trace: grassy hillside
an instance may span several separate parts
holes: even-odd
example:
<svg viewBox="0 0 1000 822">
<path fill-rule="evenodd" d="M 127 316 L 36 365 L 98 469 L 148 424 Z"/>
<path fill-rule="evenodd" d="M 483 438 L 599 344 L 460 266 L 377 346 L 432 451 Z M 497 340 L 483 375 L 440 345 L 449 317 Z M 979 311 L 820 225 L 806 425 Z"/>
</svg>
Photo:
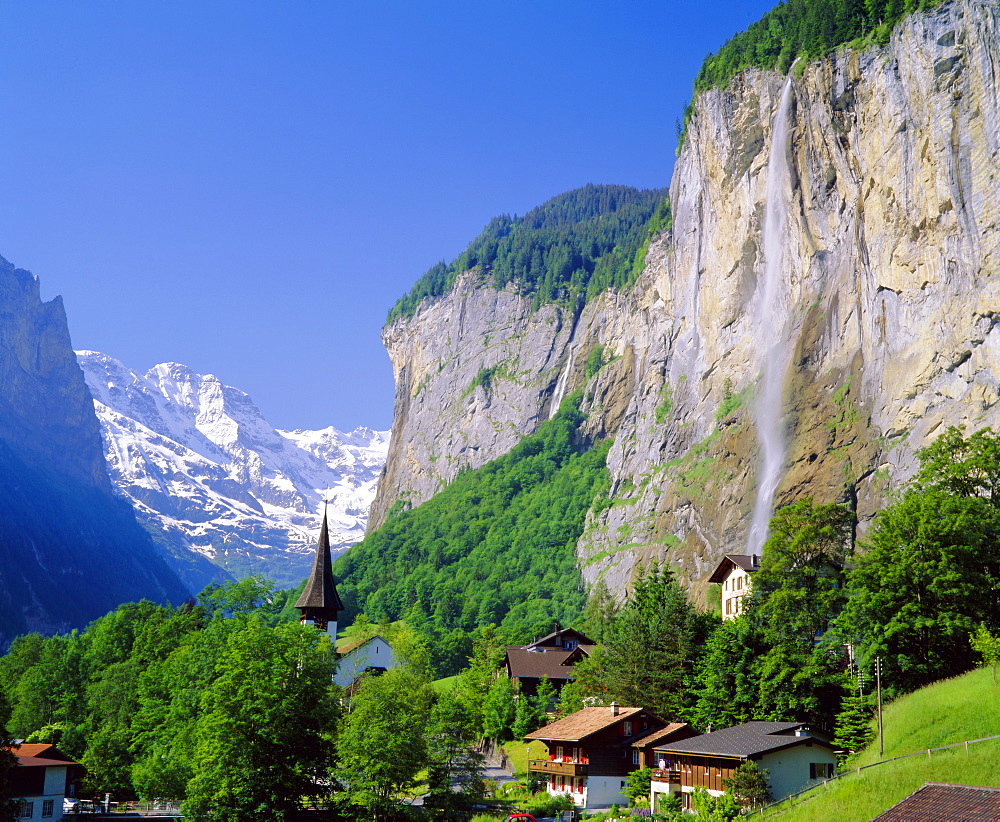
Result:
<svg viewBox="0 0 1000 822">
<path fill-rule="evenodd" d="M 770 812 L 766 818 L 778 817 L 782 822 L 867 822 L 927 782 L 943 782 L 1000 787 L 1000 739 L 964 747 L 906 759 L 868 769 L 857 775 L 850 775 L 804 796 L 796 805 L 779 813 Z M 989 670 L 981 669 L 960 677 L 930 685 L 887 706 L 884 712 L 885 754 L 880 758 L 877 740 L 857 757 L 853 765 L 860 766 L 897 756 L 972 739 L 1000 734 L 1000 685 L 994 685 Z"/>
</svg>

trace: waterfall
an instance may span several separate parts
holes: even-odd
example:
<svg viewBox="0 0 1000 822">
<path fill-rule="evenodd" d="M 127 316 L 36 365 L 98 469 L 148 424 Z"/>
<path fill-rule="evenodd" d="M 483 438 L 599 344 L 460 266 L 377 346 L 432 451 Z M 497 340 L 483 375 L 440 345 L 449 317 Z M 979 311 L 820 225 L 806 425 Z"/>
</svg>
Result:
<svg viewBox="0 0 1000 822">
<path fill-rule="evenodd" d="M 757 473 L 757 490 L 748 540 L 748 554 L 759 554 L 767 538 L 775 491 L 781 476 L 785 457 L 784 414 L 782 394 L 783 380 L 788 363 L 789 347 L 787 323 L 788 307 L 783 264 L 783 238 L 788 220 L 787 194 L 789 175 L 787 156 L 788 136 L 788 115 L 792 86 L 790 77 L 785 83 L 773 122 L 770 154 L 768 159 L 763 234 L 764 272 L 758 290 L 754 313 L 754 321 L 761 347 L 768 346 L 762 364 L 760 385 L 752 407 L 760 445 L 760 457 Z"/>
<path fill-rule="evenodd" d="M 558 411 L 562 400 L 565 394 L 566 386 L 573 369 L 575 352 L 571 349 L 565 365 L 557 380 L 550 406 L 550 410 L 549 419 L 553 418 Z M 572 346 L 572 336 L 569 345 Z"/>
</svg>

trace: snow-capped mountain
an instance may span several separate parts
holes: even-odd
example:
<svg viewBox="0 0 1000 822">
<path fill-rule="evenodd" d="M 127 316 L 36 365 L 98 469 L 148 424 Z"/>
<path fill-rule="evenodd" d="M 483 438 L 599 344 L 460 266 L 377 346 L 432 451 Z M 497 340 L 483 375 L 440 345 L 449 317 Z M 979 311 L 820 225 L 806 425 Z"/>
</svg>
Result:
<svg viewBox="0 0 1000 822">
<path fill-rule="evenodd" d="M 189 586 L 196 589 L 214 578 L 226 578 L 203 560 L 207 559 L 236 578 L 259 572 L 281 584 L 295 584 L 308 574 L 324 499 L 328 501 L 331 546 L 342 551 L 362 538 L 369 508 L 388 449 L 388 433 L 361 428 L 346 434 L 336 429 L 281 431 L 270 426 L 247 394 L 210 375 L 201 375 L 178 363 L 163 363 L 140 375 L 113 358 L 97 352 L 80 351 L 76 354 L 85 374 L 104 433 L 105 451 L 112 479 L 174 560 Z"/>
</svg>

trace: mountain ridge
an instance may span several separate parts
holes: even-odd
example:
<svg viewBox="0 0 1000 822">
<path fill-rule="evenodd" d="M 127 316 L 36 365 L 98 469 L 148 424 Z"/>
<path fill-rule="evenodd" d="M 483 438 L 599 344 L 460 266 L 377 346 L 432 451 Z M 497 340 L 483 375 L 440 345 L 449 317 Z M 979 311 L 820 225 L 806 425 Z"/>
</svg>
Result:
<svg viewBox="0 0 1000 822">
<path fill-rule="evenodd" d="M 77 351 L 103 429 L 107 462 L 117 489 L 132 502 L 143 521 L 156 533 L 196 587 L 229 576 L 263 573 L 282 585 L 296 585 L 309 571 L 322 500 L 328 498 L 331 541 L 337 554 L 361 537 L 387 445 L 385 433 L 362 427 L 346 434 L 332 427 L 316 431 L 281 431 L 270 426 L 247 394 L 179 363 L 160 363 L 142 374 L 99 352 Z"/>
</svg>

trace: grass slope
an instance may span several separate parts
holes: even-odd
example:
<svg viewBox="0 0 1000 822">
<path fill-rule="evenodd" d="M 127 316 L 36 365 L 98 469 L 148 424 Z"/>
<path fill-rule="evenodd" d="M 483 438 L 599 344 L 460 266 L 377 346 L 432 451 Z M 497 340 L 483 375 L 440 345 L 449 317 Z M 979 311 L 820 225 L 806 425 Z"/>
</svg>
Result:
<svg viewBox="0 0 1000 822">
<path fill-rule="evenodd" d="M 1000 739 L 969 746 L 968 752 L 962 747 L 897 761 L 847 776 L 803 796 L 797 804 L 786 810 L 783 805 L 766 815 L 767 819 L 777 816 L 783 822 L 867 822 L 929 781 L 1000 787 Z M 1000 734 L 1000 685 L 994 685 L 989 669 L 980 669 L 965 675 L 933 684 L 898 700 L 884 708 L 885 754 L 880 758 L 877 740 L 850 763 L 855 767 L 906 754 L 969 740 Z"/>
</svg>

